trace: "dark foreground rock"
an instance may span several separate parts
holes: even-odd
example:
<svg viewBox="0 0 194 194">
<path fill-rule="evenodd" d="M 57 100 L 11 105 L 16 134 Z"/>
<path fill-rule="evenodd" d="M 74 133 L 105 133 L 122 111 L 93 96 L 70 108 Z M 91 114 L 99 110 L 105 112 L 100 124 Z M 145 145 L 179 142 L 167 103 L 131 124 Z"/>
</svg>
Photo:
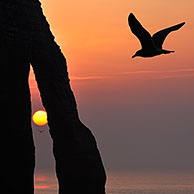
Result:
<svg viewBox="0 0 194 194">
<path fill-rule="evenodd" d="M 46 19 L 43 14 L 38 0 L 0 0 L 0 53 L 1 61 L 0 65 L 1 71 L 1 92 L 0 99 L 2 116 L 1 119 L 1 156 L 3 172 L 2 175 L 2 188 L 8 194 L 13 194 L 17 193 L 24 194 L 34 194 L 34 185 L 33 181 L 35 162 L 35 151 L 32 133 L 31 122 L 31 111 L 30 92 L 28 82 L 30 64 L 32 64 L 40 92 L 43 104 L 48 114 L 48 122 L 50 129 L 50 133 L 53 140 L 53 151 L 56 163 L 56 172 L 58 180 L 60 194 L 77 194 L 81 193 L 88 194 L 105 194 L 105 189 L 106 175 L 103 165 L 96 143 L 95 139 L 90 130 L 80 121 L 77 110 L 76 102 L 72 91 L 70 85 L 67 71 L 66 60 L 59 47 L 55 42 Z"/>
</svg>

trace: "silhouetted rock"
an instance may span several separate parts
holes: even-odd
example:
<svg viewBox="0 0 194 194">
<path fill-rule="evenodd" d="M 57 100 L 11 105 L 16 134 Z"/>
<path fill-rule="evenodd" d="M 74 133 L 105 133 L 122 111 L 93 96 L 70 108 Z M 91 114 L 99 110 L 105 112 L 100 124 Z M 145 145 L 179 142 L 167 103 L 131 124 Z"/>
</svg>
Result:
<svg viewBox="0 0 194 194">
<path fill-rule="evenodd" d="M 3 172 L 3 188 L 7 189 L 6 193 L 10 194 L 19 193 L 31 194 L 34 192 L 33 183 L 33 178 L 35 161 L 34 146 L 31 125 L 31 113 L 30 92 L 28 82 L 29 71 L 31 62 L 33 67 L 40 92 L 43 104 L 48 114 L 48 122 L 53 143 L 53 151 L 56 162 L 56 171 L 59 184 L 59 193 L 63 194 L 67 193 L 72 194 L 84 193 L 85 194 L 105 194 L 105 189 L 106 175 L 96 143 L 95 139 L 91 132 L 80 120 L 78 116 L 76 102 L 72 91 L 70 85 L 67 71 L 66 60 L 59 47 L 55 42 L 46 19 L 43 14 L 38 0 L 0 0 L 0 45 L 1 63 L 2 93 L 0 97 L 2 105 L 2 126 L 5 124 L 2 131 L 2 140 L 5 141 L 2 153 L 3 168 L 7 170 Z"/>
</svg>

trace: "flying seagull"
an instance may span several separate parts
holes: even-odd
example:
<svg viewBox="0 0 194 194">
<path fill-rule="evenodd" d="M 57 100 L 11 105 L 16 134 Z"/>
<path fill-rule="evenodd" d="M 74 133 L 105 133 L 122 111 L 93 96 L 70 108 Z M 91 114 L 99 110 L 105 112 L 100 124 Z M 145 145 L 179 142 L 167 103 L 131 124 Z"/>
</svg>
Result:
<svg viewBox="0 0 194 194">
<path fill-rule="evenodd" d="M 131 12 L 128 18 L 129 25 L 133 34 L 138 38 L 141 44 L 142 48 L 142 49 L 137 51 L 132 57 L 133 58 L 137 56 L 146 57 L 153 57 L 158 55 L 165 54 L 173 53 L 175 51 L 164 50 L 162 47 L 162 45 L 166 37 L 170 32 L 175 31 L 181 28 L 185 23 L 186 22 L 183 22 L 179 24 L 173 26 L 159 31 L 152 36 L 150 34 L 140 23 L 133 14 Z"/>
</svg>

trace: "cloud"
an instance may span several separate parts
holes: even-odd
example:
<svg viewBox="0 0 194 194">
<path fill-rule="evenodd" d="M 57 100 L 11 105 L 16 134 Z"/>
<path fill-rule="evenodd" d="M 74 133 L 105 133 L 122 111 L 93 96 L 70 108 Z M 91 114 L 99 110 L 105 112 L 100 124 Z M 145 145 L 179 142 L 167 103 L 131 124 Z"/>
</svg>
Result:
<svg viewBox="0 0 194 194">
<path fill-rule="evenodd" d="M 98 75 L 94 76 L 87 75 L 83 76 L 71 76 L 71 79 L 74 80 L 91 80 L 102 79 L 108 76 L 109 75 L 104 76 L 106 75 Z"/>
<path fill-rule="evenodd" d="M 84 75 L 74 76 L 76 75 L 70 76 L 72 81 L 76 80 L 74 81 L 93 80 L 98 80 L 105 79 L 122 77 L 135 78 L 151 78 L 160 79 L 184 77 L 194 77 L 194 68 L 189 68 L 191 69 L 179 69 L 175 70 L 157 71 L 137 71 L 118 73 L 109 74 L 99 75 Z"/>
<path fill-rule="evenodd" d="M 139 71 L 133 71 L 117 73 L 108 74 L 94 75 L 74 75 L 70 76 L 70 79 L 74 82 L 79 82 L 93 80 L 104 80 L 109 79 L 107 80 L 116 79 L 160 79 L 180 78 L 190 77 L 194 77 L 194 68 L 188 68 L 186 69 L 166 70 L 160 70 L 162 71 L 157 70 Z M 31 91 L 34 92 L 38 93 L 37 87 L 37 83 L 36 83 L 34 74 L 31 71 L 29 80 Z"/>
</svg>

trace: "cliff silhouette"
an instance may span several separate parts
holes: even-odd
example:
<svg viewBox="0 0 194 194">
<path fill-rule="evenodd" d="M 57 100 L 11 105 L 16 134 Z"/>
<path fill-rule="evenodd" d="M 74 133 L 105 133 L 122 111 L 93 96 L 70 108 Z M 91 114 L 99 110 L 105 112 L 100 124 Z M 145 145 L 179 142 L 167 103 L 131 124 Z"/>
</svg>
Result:
<svg viewBox="0 0 194 194">
<path fill-rule="evenodd" d="M 12 194 L 17 193 L 24 194 L 34 194 L 34 188 L 35 147 L 33 139 L 31 123 L 31 101 L 28 80 L 30 65 L 31 64 L 33 68 L 43 104 L 48 114 L 48 123 L 53 143 L 53 152 L 55 159 L 56 167 L 56 171 L 59 187 L 59 194 L 77 194 L 81 193 L 88 194 L 105 194 L 105 189 L 106 175 L 94 136 L 91 132 L 79 119 L 76 102 L 70 84 L 67 69 L 66 60 L 59 47 L 56 43 L 52 34 L 48 23 L 42 11 L 40 2 L 37 0 L 0 0 L 0 41 L 1 73 L 1 111 L 3 115 L 1 118 L 1 150 L 2 169 L 3 168 L 1 184 L 7 194 Z"/>
</svg>

